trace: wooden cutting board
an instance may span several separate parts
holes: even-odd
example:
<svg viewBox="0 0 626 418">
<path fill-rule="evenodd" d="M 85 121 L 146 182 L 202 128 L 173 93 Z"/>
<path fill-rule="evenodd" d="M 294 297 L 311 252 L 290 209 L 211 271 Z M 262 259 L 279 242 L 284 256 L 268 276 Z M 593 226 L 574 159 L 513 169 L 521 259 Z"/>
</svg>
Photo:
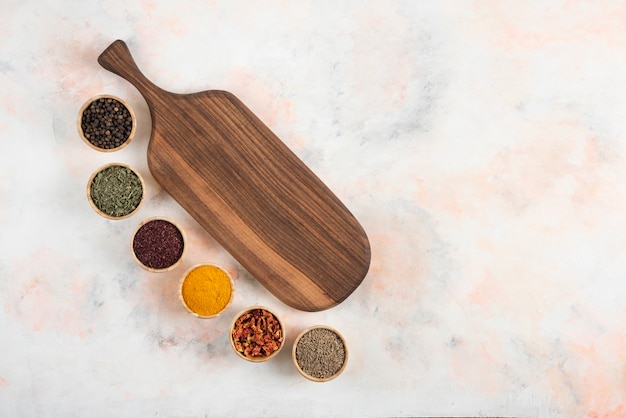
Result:
<svg viewBox="0 0 626 418">
<path fill-rule="evenodd" d="M 370 265 L 370 246 L 363 228 L 349 211 L 329 189 L 263 122 L 236 97 L 229 92 L 213 90 L 189 94 L 171 93 L 156 86 L 141 73 L 124 42 L 117 39 L 97 58 L 101 66 L 131 82 L 146 99 L 152 118 L 152 128 L 148 151 L 148 166 L 155 180 L 246 269 L 275 296 L 288 305 L 304 311 L 317 311 L 331 308 L 346 299 L 364 279 Z"/>
</svg>

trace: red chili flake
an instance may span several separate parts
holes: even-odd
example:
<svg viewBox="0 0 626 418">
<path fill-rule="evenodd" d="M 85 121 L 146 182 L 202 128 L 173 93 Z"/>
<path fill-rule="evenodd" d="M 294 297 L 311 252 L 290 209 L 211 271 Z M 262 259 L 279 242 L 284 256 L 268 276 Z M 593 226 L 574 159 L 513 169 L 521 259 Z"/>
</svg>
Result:
<svg viewBox="0 0 626 418">
<path fill-rule="evenodd" d="M 283 340 L 283 333 L 279 322 L 273 314 L 263 309 L 258 308 L 250 311 L 240 316 L 235 322 L 231 336 L 235 347 L 237 351 L 246 357 L 265 357 L 270 355 L 276 351 L 281 347 Z"/>
<path fill-rule="evenodd" d="M 171 223 L 164 220 L 157 219 L 148 222 L 140 227 L 136 233 L 133 240 L 133 250 L 138 260 L 147 267 L 159 270 L 170 267 L 178 261 L 182 255 L 184 246 L 183 238 L 179 229 Z"/>
</svg>

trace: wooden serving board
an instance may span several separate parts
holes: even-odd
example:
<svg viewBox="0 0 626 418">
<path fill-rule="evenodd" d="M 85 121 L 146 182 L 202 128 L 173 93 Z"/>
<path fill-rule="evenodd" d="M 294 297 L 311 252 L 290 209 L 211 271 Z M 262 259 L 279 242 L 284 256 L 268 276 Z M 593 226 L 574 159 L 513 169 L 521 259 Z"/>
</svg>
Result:
<svg viewBox="0 0 626 418">
<path fill-rule="evenodd" d="M 117 39 L 97 58 L 101 66 L 131 82 L 146 99 L 152 118 L 152 128 L 148 151 L 148 166 L 155 180 L 246 269 L 275 296 L 288 305 L 304 311 L 318 311 L 333 307 L 348 297 L 364 279 L 370 265 L 370 246 L 363 228 L 343 204 L 301 160 L 250 110 L 230 92 L 212 90 L 189 94 L 171 93 L 156 86 L 141 73 L 124 42 Z"/>
</svg>

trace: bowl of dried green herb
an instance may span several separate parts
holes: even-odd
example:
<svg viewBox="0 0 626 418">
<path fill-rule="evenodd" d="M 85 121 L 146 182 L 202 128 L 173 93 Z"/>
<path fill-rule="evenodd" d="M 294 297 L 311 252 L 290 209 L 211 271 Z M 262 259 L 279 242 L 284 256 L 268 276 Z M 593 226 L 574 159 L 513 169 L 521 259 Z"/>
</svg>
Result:
<svg viewBox="0 0 626 418">
<path fill-rule="evenodd" d="M 81 108 L 78 117 L 78 129 L 80 136 L 85 143 L 92 148 L 99 151 L 106 152 L 116 151 L 121 149 L 128 145 L 134 136 L 136 128 L 136 117 L 131 107 L 123 100 L 118 97 L 104 94 L 90 98 Z"/>
<path fill-rule="evenodd" d="M 237 355 L 241 358 L 251 362 L 264 362 L 276 356 L 280 351 L 284 345 L 285 333 L 282 323 L 274 312 L 263 306 L 252 306 L 238 313 L 232 321 L 230 329 L 230 340 L 231 346 Z"/>
<path fill-rule="evenodd" d="M 171 271 L 179 265 L 183 257 L 185 250 L 185 236 L 182 229 L 172 220 L 161 217 L 153 217 L 144 220 L 136 228 L 131 241 L 131 249 L 133 257 L 138 264 L 143 268 L 148 271 L 157 273 Z"/>
<path fill-rule="evenodd" d="M 317 382 L 323 382 L 331 380 L 340 375 L 344 370 L 347 364 L 348 356 L 348 350 L 345 340 L 341 334 L 333 328 L 323 325 L 317 325 L 308 328 L 301 332 L 296 338 L 293 345 L 292 354 L 292 358 L 298 372 L 307 379 Z"/>
<path fill-rule="evenodd" d="M 87 183 L 87 195 L 89 203 L 96 212 L 105 218 L 117 220 L 127 218 L 133 215 L 139 208 L 143 202 L 145 186 L 142 178 L 140 174 L 127 165 L 122 163 L 110 163 L 101 167 L 94 172 Z"/>
</svg>

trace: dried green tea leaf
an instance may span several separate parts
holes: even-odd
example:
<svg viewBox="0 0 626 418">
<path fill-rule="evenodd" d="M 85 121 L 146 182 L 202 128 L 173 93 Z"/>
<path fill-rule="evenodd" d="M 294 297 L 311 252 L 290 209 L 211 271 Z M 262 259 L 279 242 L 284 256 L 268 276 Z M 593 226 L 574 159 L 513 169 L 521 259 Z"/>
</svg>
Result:
<svg viewBox="0 0 626 418">
<path fill-rule="evenodd" d="M 108 215 L 114 217 L 120 217 L 125 216 L 133 212 L 139 205 L 143 196 L 143 189 L 141 181 L 135 172 L 124 166 L 113 165 L 102 170 L 95 176 L 92 182 L 90 195 L 94 204 L 99 210 Z"/>
</svg>

